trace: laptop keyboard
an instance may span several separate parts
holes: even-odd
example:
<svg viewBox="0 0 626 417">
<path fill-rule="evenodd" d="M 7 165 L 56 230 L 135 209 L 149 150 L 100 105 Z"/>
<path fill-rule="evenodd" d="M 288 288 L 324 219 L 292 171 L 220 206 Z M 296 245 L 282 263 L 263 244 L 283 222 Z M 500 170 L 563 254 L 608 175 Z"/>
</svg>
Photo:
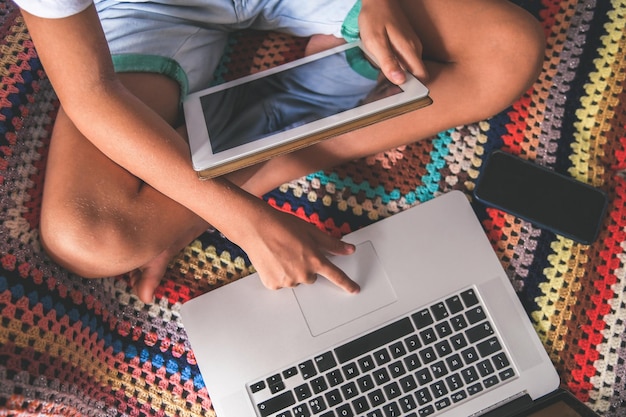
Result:
<svg viewBox="0 0 626 417">
<path fill-rule="evenodd" d="M 441 300 L 369 333 L 249 384 L 248 388 L 260 417 L 420 417 L 436 415 L 517 375 L 474 289 L 470 288 Z"/>
</svg>

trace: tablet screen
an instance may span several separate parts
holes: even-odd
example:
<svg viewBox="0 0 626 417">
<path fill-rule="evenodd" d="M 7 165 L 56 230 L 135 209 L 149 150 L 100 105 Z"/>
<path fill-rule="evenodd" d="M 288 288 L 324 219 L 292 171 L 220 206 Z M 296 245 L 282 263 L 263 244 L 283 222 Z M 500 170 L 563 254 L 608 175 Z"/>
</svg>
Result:
<svg viewBox="0 0 626 417">
<path fill-rule="evenodd" d="M 329 117 L 402 92 L 401 88 L 389 82 L 378 69 L 371 65 L 360 48 L 353 47 L 307 63 L 231 87 L 215 91 L 201 97 L 200 101 L 213 153 L 217 154 L 271 135 L 298 127 L 314 121 Z"/>
</svg>

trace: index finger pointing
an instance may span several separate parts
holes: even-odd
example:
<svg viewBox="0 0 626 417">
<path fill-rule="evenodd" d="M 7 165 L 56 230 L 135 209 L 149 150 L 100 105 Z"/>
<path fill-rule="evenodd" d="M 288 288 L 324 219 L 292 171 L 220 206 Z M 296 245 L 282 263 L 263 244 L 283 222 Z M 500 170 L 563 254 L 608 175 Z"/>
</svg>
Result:
<svg viewBox="0 0 626 417">
<path fill-rule="evenodd" d="M 339 268 L 333 264 L 329 262 L 323 271 L 319 271 L 319 275 L 325 278 L 343 290 L 351 294 L 357 294 L 360 290 L 360 286 L 354 281 L 348 277 L 348 275 Z"/>
</svg>

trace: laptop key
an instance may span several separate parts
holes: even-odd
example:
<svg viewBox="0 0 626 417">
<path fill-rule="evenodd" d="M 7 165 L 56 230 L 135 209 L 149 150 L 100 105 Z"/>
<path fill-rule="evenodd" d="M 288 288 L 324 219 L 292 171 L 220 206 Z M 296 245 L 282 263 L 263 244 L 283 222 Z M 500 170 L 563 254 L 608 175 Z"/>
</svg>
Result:
<svg viewBox="0 0 626 417">
<path fill-rule="evenodd" d="M 470 347 L 462 351 L 461 354 L 466 364 L 470 364 L 476 361 L 480 358 L 478 354 L 473 346 L 470 346 Z"/>
<path fill-rule="evenodd" d="M 377 390 L 371 392 L 367 395 L 372 406 L 375 407 L 382 405 L 385 401 L 385 398 L 381 390 L 382 389 L 375 389 Z"/>
<path fill-rule="evenodd" d="M 437 355 L 436 355 L 434 350 L 430 347 L 427 347 L 419 352 L 419 354 L 421 358 L 423 363 L 426 364 L 430 363 L 437 359 Z"/>
<path fill-rule="evenodd" d="M 280 381 L 277 382 L 270 385 L 269 384 L 270 392 L 273 394 L 277 393 L 285 389 L 285 385 L 284 382 Z"/>
<path fill-rule="evenodd" d="M 474 367 L 470 367 L 464 369 L 460 372 L 466 384 L 470 384 L 479 380 L 478 373 L 477 373 Z"/>
<path fill-rule="evenodd" d="M 403 360 L 408 370 L 411 371 L 417 369 L 421 364 L 417 355 L 413 353 L 413 354 L 410 355 L 404 358 Z"/>
<path fill-rule="evenodd" d="M 382 407 L 385 417 L 401 417 L 401 412 L 399 406 L 394 402 L 386 404 Z"/>
<path fill-rule="evenodd" d="M 500 352 L 492 357 L 492 360 L 496 368 L 496 369 L 500 370 L 508 366 L 509 366 L 510 363 L 505 353 L 504 352 Z"/>
<path fill-rule="evenodd" d="M 499 382 L 498 377 L 495 375 L 494 375 L 487 378 L 483 381 L 485 388 L 489 388 L 495 385 Z"/>
<path fill-rule="evenodd" d="M 377 364 L 378 365 L 380 366 L 390 361 L 392 359 L 391 358 L 387 350 L 383 348 L 383 349 L 379 350 L 373 354 Z"/>
<path fill-rule="evenodd" d="M 433 379 L 429 369 L 425 368 L 418 370 L 415 375 L 420 385 L 424 385 L 432 381 Z"/>
<path fill-rule="evenodd" d="M 404 318 L 347 343 L 334 349 L 334 351 L 340 363 L 345 363 L 374 350 L 411 334 L 415 329 L 408 318 Z"/>
<path fill-rule="evenodd" d="M 317 371 L 312 360 L 308 360 L 304 362 L 299 364 L 298 367 L 304 379 L 307 379 L 317 375 Z"/>
<path fill-rule="evenodd" d="M 501 350 L 503 350 L 497 338 L 493 337 L 480 343 L 477 346 L 478 351 L 482 357 L 490 356 L 492 354 Z"/>
<path fill-rule="evenodd" d="M 356 377 L 359 375 L 359 371 L 355 362 L 352 362 L 342 367 L 342 370 L 344 375 L 346 379 L 351 379 Z"/>
<path fill-rule="evenodd" d="M 343 394 L 346 399 L 350 399 L 354 397 L 359 394 L 355 383 L 353 382 L 349 382 L 341 387 L 341 390 Z"/>
<path fill-rule="evenodd" d="M 400 360 L 389 365 L 388 368 L 393 378 L 397 378 L 405 374 L 406 372 L 405 368 Z"/>
<path fill-rule="evenodd" d="M 297 398 L 302 401 L 308 398 L 312 395 L 311 391 L 308 385 L 306 383 L 301 385 L 294 388 L 294 392 Z"/>
<path fill-rule="evenodd" d="M 447 384 L 450 389 L 450 391 L 454 391 L 460 389 L 464 385 L 459 374 L 453 374 L 445 378 Z"/>
<path fill-rule="evenodd" d="M 465 334 L 470 343 L 474 343 L 485 338 L 494 334 L 494 330 L 492 326 L 489 322 L 485 322 L 480 324 L 465 331 Z"/>
<path fill-rule="evenodd" d="M 484 360 L 476 364 L 476 366 L 479 372 L 482 377 L 485 377 L 491 374 L 495 371 L 493 366 L 489 360 Z"/>
<path fill-rule="evenodd" d="M 438 362 L 431 364 L 430 367 L 431 370 L 433 375 L 436 379 L 448 374 L 448 371 L 443 361 L 438 361 Z"/>
<path fill-rule="evenodd" d="M 256 393 L 266 388 L 266 384 L 265 381 L 259 381 L 259 382 L 252 384 L 250 387 L 252 393 Z"/>
<path fill-rule="evenodd" d="M 435 406 L 438 411 L 439 411 L 451 405 L 451 402 L 449 398 L 444 398 L 439 400 L 438 399 L 435 403 Z"/>
<path fill-rule="evenodd" d="M 405 339 L 405 344 L 410 352 L 412 352 L 416 350 L 422 346 L 417 335 L 411 335 Z"/>
<path fill-rule="evenodd" d="M 417 387 L 417 383 L 415 379 L 412 375 L 411 376 L 410 374 L 400 379 L 399 383 L 404 393 L 408 393 L 414 391 Z"/>
<path fill-rule="evenodd" d="M 437 339 L 436 333 L 435 333 L 434 329 L 430 328 L 427 328 L 419 332 L 421 339 L 425 345 L 427 345 L 431 343 L 434 343 Z"/>
<path fill-rule="evenodd" d="M 449 316 L 449 313 L 444 303 L 445 302 L 440 302 L 431 306 L 431 311 L 436 321 L 439 321 L 444 319 Z"/>
<path fill-rule="evenodd" d="M 296 375 L 297 375 L 298 372 L 296 367 L 295 366 L 287 369 L 282 372 L 283 377 L 286 379 L 290 378 Z"/>
<path fill-rule="evenodd" d="M 406 354 L 406 350 L 402 342 L 396 342 L 389 347 L 390 350 L 393 358 L 396 359 L 405 355 Z"/>
<path fill-rule="evenodd" d="M 327 379 L 330 386 L 332 387 L 336 386 L 340 384 L 344 381 L 343 377 L 340 371 L 338 370 L 334 370 L 329 372 L 326 376 Z"/>
<path fill-rule="evenodd" d="M 357 380 L 357 384 L 359 388 L 360 392 L 364 393 L 375 387 L 375 385 L 371 375 L 368 374 L 361 377 Z"/>
<path fill-rule="evenodd" d="M 294 395 L 291 391 L 287 391 L 283 393 L 258 404 L 257 406 L 262 417 L 267 417 L 280 411 L 288 407 L 295 405 L 296 401 Z"/>
<path fill-rule="evenodd" d="M 343 399 L 338 389 L 334 389 L 326 393 L 325 396 L 327 402 L 329 407 L 333 407 L 342 402 L 344 400 Z"/>
<path fill-rule="evenodd" d="M 370 408 L 369 404 L 366 398 L 364 396 L 362 397 L 356 398 L 356 399 L 352 401 L 352 406 L 354 410 L 357 415 L 361 415 L 363 413 L 367 412 Z"/>
<path fill-rule="evenodd" d="M 415 313 L 411 316 L 415 324 L 418 329 L 424 328 L 434 323 L 434 320 L 429 310 L 425 309 Z"/>
<path fill-rule="evenodd" d="M 418 416 L 421 417 L 426 417 L 432 415 L 435 411 L 434 407 L 430 405 L 428 406 L 423 408 L 418 411 Z"/>
<path fill-rule="evenodd" d="M 512 378 L 515 374 L 513 370 L 514 369 L 509 368 L 499 373 L 499 376 L 502 381 Z"/>
<path fill-rule="evenodd" d="M 467 391 L 470 395 L 474 395 L 482 391 L 483 389 L 481 384 L 479 383 L 477 383 L 468 387 L 467 386 Z"/>
<path fill-rule="evenodd" d="M 452 348 L 449 343 L 448 340 L 442 340 L 442 341 L 435 344 L 435 349 L 440 357 L 443 357 L 451 353 L 452 353 Z"/>
<path fill-rule="evenodd" d="M 343 405 L 342 405 L 336 409 L 336 413 L 338 417 L 354 417 L 354 414 L 351 409 L 349 404 L 345 404 Z"/>
<path fill-rule="evenodd" d="M 318 394 L 319 393 L 327 390 L 328 389 L 328 385 L 325 379 L 321 376 L 320 377 L 314 378 L 310 383 L 314 393 Z"/>
<path fill-rule="evenodd" d="M 389 381 L 390 381 L 390 377 L 389 374 L 385 368 L 382 368 L 377 370 L 373 373 L 374 379 L 376 381 L 377 385 L 380 385 Z"/>
<path fill-rule="evenodd" d="M 475 289 L 469 289 L 461 293 L 461 297 L 466 307 L 470 307 L 476 304 L 478 304 L 478 298 L 474 290 Z"/>
<path fill-rule="evenodd" d="M 448 391 L 443 381 L 435 381 L 430 387 L 431 391 L 433 394 L 435 398 L 440 398 L 447 394 L 449 392 Z"/>
<path fill-rule="evenodd" d="M 457 350 L 466 347 L 468 344 L 463 334 L 456 334 L 451 337 L 450 340 L 455 350 Z"/>
<path fill-rule="evenodd" d="M 314 361 L 320 373 L 322 373 L 336 366 L 337 364 L 331 352 L 329 351 L 315 357 Z"/>
<path fill-rule="evenodd" d="M 456 331 L 460 331 L 468 327 L 468 323 L 463 315 L 459 314 L 459 315 L 452 317 L 450 320 L 452 326 Z"/>
<path fill-rule="evenodd" d="M 312 416 L 306 404 L 301 404 L 293 408 L 293 413 L 294 417 L 308 417 Z"/>
<path fill-rule="evenodd" d="M 317 414 L 321 413 L 322 411 L 326 410 L 327 407 L 325 402 L 323 398 L 321 397 L 317 397 L 309 401 L 309 406 L 312 413 Z"/>
<path fill-rule="evenodd" d="M 373 360 L 370 355 L 368 355 L 364 357 L 359 359 L 358 362 L 360 368 L 363 373 L 367 372 L 375 368 L 375 365 Z"/>
<path fill-rule="evenodd" d="M 400 398 L 398 401 L 403 412 L 407 413 L 416 409 L 417 405 L 415 401 L 411 395 Z"/>
<path fill-rule="evenodd" d="M 445 301 L 451 314 L 455 314 L 463 310 L 463 305 L 461 301 L 461 298 L 457 295 L 456 295 L 449 298 Z"/>
<path fill-rule="evenodd" d="M 474 324 L 479 322 L 485 319 L 486 315 L 482 307 L 483 306 L 477 306 L 473 308 L 468 310 L 465 314 L 470 324 Z"/>
<path fill-rule="evenodd" d="M 459 391 L 450 396 L 452 397 L 451 398 L 454 403 L 457 403 L 467 398 L 468 397 L 466 392 L 464 391 Z"/>
<path fill-rule="evenodd" d="M 386 395 L 387 399 L 391 400 L 396 398 L 397 397 L 402 394 L 400 388 L 396 382 L 392 382 L 383 388 Z"/>
<path fill-rule="evenodd" d="M 440 338 L 444 338 L 452 334 L 452 329 L 450 325 L 449 325 L 447 321 L 442 322 L 438 323 L 435 325 L 435 329 Z"/>
<path fill-rule="evenodd" d="M 427 388 L 425 388 L 418 390 L 415 394 L 415 396 L 417 400 L 419 405 L 424 405 L 429 403 L 432 401 L 432 397 L 429 392 Z"/>
<path fill-rule="evenodd" d="M 451 371 L 455 371 L 461 369 L 463 366 L 462 360 L 458 354 L 455 354 L 445 359 L 448 366 Z"/>
</svg>

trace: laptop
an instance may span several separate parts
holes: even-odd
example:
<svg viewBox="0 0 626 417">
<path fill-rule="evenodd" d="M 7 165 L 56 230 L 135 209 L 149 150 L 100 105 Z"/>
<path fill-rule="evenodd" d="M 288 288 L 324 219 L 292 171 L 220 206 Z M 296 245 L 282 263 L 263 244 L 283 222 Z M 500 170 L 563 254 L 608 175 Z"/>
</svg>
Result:
<svg viewBox="0 0 626 417">
<path fill-rule="evenodd" d="M 358 248 L 353 255 L 330 258 L 362 287 L 358 295 L 347 294 L 320 276 L 315 284 L 274 291 L 266 289 L 254 274 L 188 301 L 181 308 L 182 320 L 218 417 L 337 417 L 512 416 L 594 416 L 591 410 L 559 388 L 559 378 L 464 193 L 453 191 L 344 236 Z"/>
</svg>

